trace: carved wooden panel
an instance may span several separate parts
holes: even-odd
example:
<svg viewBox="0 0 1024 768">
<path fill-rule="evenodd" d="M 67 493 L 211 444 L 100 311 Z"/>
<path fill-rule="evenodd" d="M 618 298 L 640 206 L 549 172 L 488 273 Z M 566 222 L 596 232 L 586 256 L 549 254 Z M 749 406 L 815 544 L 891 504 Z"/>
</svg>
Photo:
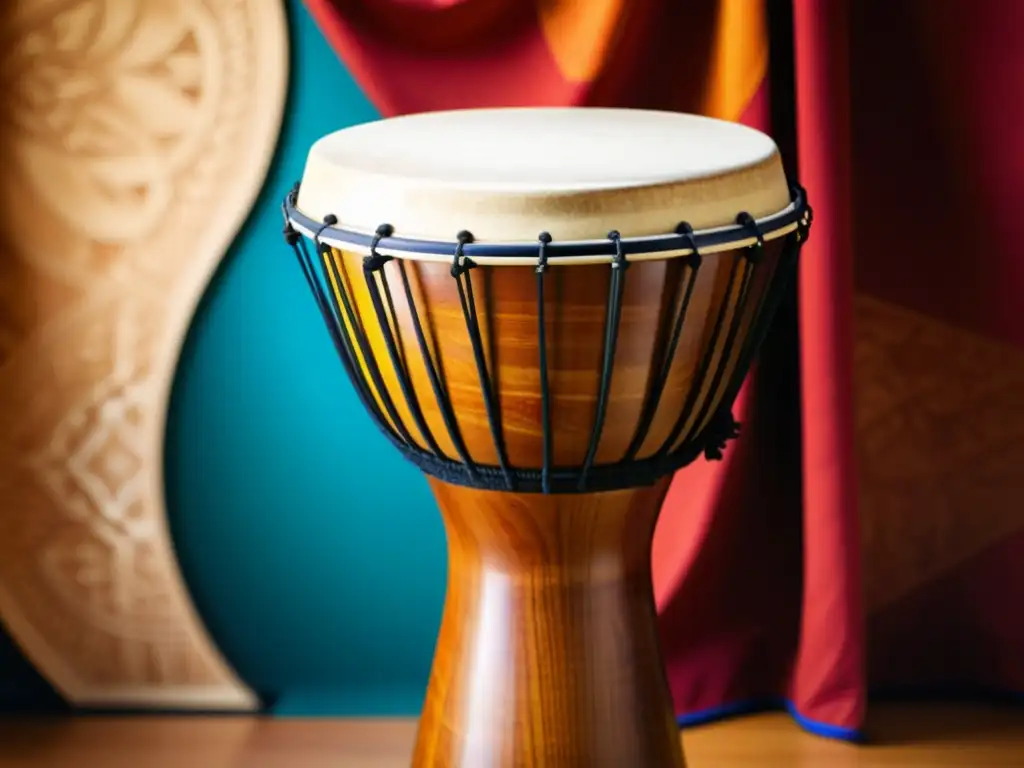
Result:
<svg viewBox="0 0 1024 768">
<path fill-rule="evenodd" d="M 1024 385 L 1024 351 L 905 308 L 860 294 L 855 301 L 855 361 L 856 425 L 865 570 L 865 599 L 870 612 L 882 609 L 1024 527 L 1024 409 L 1020 406 Z"/>
<path fill-rule="evenodd" d="M 214 646 L 194 609 L 177 566 L 165 518 L 162 461 L 166 409 L 177 359 L 197 302 L 262 185 L 278 136 L 286 90 L 287 26 L 281 0 L 8 0 L 0 17 L 0 98 L 7 100 L 0 121 L 0 595 L 0 616 L 31 660 L 70 701 L 86 705 L 245 708 L 257 703 Z"/>
</svg>

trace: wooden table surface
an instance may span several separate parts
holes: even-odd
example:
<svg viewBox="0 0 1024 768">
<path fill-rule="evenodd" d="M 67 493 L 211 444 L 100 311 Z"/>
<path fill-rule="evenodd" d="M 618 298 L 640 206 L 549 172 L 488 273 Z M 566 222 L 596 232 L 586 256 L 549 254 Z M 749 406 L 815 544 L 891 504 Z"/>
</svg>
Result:
<svg viewBox="0 0 1024 768">
<path fill-rule="evenodd" d="M 0 768 L 301 768 L 407 768 L 416 722 L 408 720 L 306 720 L 224 717 L 97 717 L 53 722 L 24 719 L 0 720 Z M 1024 768 L 1024 709 L 931 705 L 873 707 L 869 728 L 871 744 L 853 746 L 806 735 L 784 714 L 758 715 L 687 730 L 683 736 L 690 768 L 894 768 Z"/>
</svg>

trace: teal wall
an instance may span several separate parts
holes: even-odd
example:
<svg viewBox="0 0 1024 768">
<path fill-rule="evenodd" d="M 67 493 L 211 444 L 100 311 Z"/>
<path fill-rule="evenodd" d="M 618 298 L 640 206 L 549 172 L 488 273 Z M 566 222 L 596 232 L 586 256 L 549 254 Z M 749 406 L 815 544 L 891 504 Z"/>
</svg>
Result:
<svg viewBox="0 0 1024 768">
<path fill-rule="evenodd" d="M 239 674 L 281 714 L 397 714 L 417 712 L 425 689 L 443 598 L 445 561 L 442 525 L 422 477 L 402 460 L 369 421 L 348 384 L 296 264 L 281 239 L 280 199 L 301 175 L 308 146 L 324 133 L 379 117 L 326 44 L 299 0 L 289 0 L 292 42 L 290 99 L 274 164 L 253 214 L 211 285 L 194 322 L 181 360 L 173 395 L 167 444 L 167 490 L 172 529 L 184 574 L 212 634 Z M 0 634 L 0 700 L 53 701 L 46 688 Z"/>
</svg>

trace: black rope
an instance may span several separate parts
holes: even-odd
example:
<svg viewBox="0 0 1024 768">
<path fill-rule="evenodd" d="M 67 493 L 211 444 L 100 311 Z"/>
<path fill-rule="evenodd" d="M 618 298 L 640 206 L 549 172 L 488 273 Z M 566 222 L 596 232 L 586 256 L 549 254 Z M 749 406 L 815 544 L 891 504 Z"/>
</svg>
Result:
<svg viewBox="0 0 1024 768">
<path fill-rule="evenodd" d="M 657 453 L 664 457 L 671 453 L 679 438 L 687 421 L 691 415 L 704 386 L 718 345 L 718 340 L 724 327 L 729 305 L 729 298 L 732 294 L 739 269 L 740 260 L 736 258 L 731 266 L 724 299 L 719 309 L 708 344 L 683 406 L 669 435 Z"/>
<path fill-rule="evenodd" d="M 388 250 L 402 245 L 385 224 L 366 243 L 370 254 L 363 259 L 363 269 L 375 315 L 410 415 L 430 449 L 413 440 L 396 412 L 355 307 L 350 285 L 332 248 L 322 240 L 338 219 L 327 215 L 322 225 L 292 216 L 297 191 L 290 192 L 285 205 L 284 239 L 295 255 L 344 368 L 360 400 L 387 439 L 427 474 L 448 482 L 479 488 L 546 493 L 595 492 L 648 485 L 699 458 L 721 459 L 726 443 L 739 433 L 731 408 L 796 269 L 798 252 L 808 236 L 813 214 L 801 189 L 794 188 L 796 228 L 785 237 L 778 250 L 765 248 L 765 235 L 752 215 L 739 214 L 735 229 L 752 233 L 754 242 L 733 257 L 724 297 L 689 391 L 666 442 L 650 458 L 636 459 L 658 414 L 683 335 L 702 260 L 698 247 L 718 246 L 718 242 L 682 223 L 676 228 L 677 248 L 689 250 L 674 293 L 672 317 L 660 323 L 659 337 L 669 337 L 659 354 L 634 434 L 623 458 L 610 463 L 596 463 L 608 412 L 630 250 L 615 231 L 608 234 L 613 256 L 605 317 L 601 368 L 593 425 L 584 462 L 578 467 L 555 467 L 554 456 L 553 400 L 545 303 L 550 259 L 564 252 L 543 232 L 535 245 L 543 458 L 539 468 L 514 468 L 509 465 L 503 439 L 497 384 L 497 356 L 493 349 L 489 358 L 494 375 L 489 375 L 471 272 L 477 265 L 462 246 L 473 243 L 470 233 L 460 233 L 452 264 L 498 458 L 498 466 L 478 465 L 470 459 L 455 416 L 436 339 L 430 345 L 413 293 L 406 261 L 379 254 L 378 246 L 388 237 Z M 412 348 L 405 350 L 399 318 L 387 275 L 397 267 L 410 319 L 437 406 L 460 461 L 443 454 L 428 426 L 410 372 Z M 308 233 L 319 257 L 320 265 L 296 226 Z"/>
<path fill-rule="evenodd" d="M 499 464 L 507 482 L 507 490 L 514 490 L 514 482 L 508 466 L 505 444 L 503 438 L 498 395 L 488 371 L 474 295 L 472 279 L 469 273 L 476 265 L 473 261 L 464 257 L 462 251 L 464 245 L 473 240 L 471 233 L 463 231 L 458 234 L 451 272 L 455 279 L 468 334 L 471 344 L 488 421 Z M 498 361 L 492 360 L 492 366 L 496 368 Z"/>
<path fill-rule="evenodd" d="M 585 492 L 598 492 L 650 486 L 669 474 L 693 462 L 702 455 L 702 449 L 696 444 L 687 444 L 667 458 L 651 458 L 634 461 L 594 465 L 588 477 Z M 429 475 L 444 481 L 480 489 L 504 491 L 507 487 L 504 474 L 498 466 L 478 466 L 473 480 L 468 478 L 461 463 L 435 457 L 426 451 L 411 450 L 399 441 L 391 440 L 392 444 L 413 464 Z M 577 468 L 553 467 L 549 475 L 547 494 L 580 494 L 579 484 L 580 473 Z M 544 493 L 543 474 L 541 469 L 512 468 L 516 484 L 516 493 Z"/>
<path fill-rule="evenodd" d="M 805 202 L 803 214 L 797 225 L 797 242 L 802 244 L 806 241 L 809 235 L 810 228 L 814 217 L 813 208 Z M 806 193 L 804 189 L 798 185 L 794 185 L 794 195 L 800 199 L 806 201 Z"/>
<path fill-rule="evenodd" d="M 737 223 L 749 230 L 755 238 L 755 242 L 745 250 L 746 258 L 756 265 L 763 260 L 764 254 L 764 236 L 755 218 L 747 212 L 741 212 L 737 217 Z"/>
<path fill-rule="evenodd" d="M 372 405 L 371 414 L 376 418 L 383 418 L 379 405 L 373 396 L 360 370 L 350 336 L 345 330 L 341 307 L 335 293 L 328 280 L 324 303 L 329 305 L 331 309 L 329 325 L 344 350 L 344 358 L 352 372 L 357 387 Z M 323 231 L 338 221 L 334 215 L 328 214 L 312 237 L 314 247 L 326 265 L 323 251 L 325 247 L 320 238 Z M 302 246 L 310 263 L 311 274 L 322 295 L 325 293 L 319 280 L 312 271 L 312 260 L 303 241 Z"/>
<path fill-rule="evenodd" d="M 706 395 L 687 435 L 687 440 L 693 440 L 700 431 L 704 431 L 709 414 L 723 406 L 721 387 L 728 371 L 732 373 L 730 363 L 733 357 L 733 350 L 747 311 L 746 307 L 754 277 L 754 273 L 763 256 L 763 241 L 759 240 L 755 244 L 734 258 L 734 267 L 743 262 L 743 272 L 736 302 L 719 358 L 717 367 L 713 376 Z M 723 308 L 727 307 L 732 294 L 729 289 L 724 297 Z M 730 289 L 734 281 L 730 277 Z M 740 217 L 746 216 L 741 213 Z"/>
<path fill-rule="evenodd" d="M 707 461 L 720 460 L 724 459 L 724 451 L 728 442 L 739 437 L 741 425 L 735 421 L 731 409 L 732 400 L 727 404 L 723 403 L 709 422 L 703 436 L 704 447 L 703 452 Z"/>
<path fill-rule="evenodd" d="M 401 342 L 401 331 L 388 281 L 387 273 L 384 269 L 385 265 L 393 260 L 393 256 L 383 256 L 378 253 L 377 249 L 381 241 L 392 236 L 395 229 L 390 225 L 385 223 L 378 227 L 371 242 L 369 256 L 364 259 L 364 271 L 368 266 L 371 271 L 379 272 L 380 279 L 390 316 L 394 322 L 394 331 L 398 344 L 398 353 L 404 370 L 408 370 L 405 358 L 404 346 Z M 374 285 L 374 293 L 376 293 L 376 285 Z M 390 331 L 391 325 L 386 327 Z"/>
<path fill-rule="evenodd" d="M 377 251 L 377 247 L 382 239 L 389 237 L 393 230 L 390 225 L 385 224 L 378 227 L 368 255 L 363 260 L 364 277 L 374 310 L 398 383 L 415 424 L 428 447 L 435 455 L 440 456 L 441 451 L 425 419 L 409 373 L 401 337 L 401 330 L 384 266 L 392 260 L 392 256 L 382 256 Z"/>
<path fill-rule="evenodd" d="M 553 459 L 553 435 L 551 423 L 550 385 L 548 367 L 548 356 L 546 334 L 544 279 L 548 266 L 547 246 L 551 243 L 552 237 L 547 231 L 539 234 L 538 261 L 536 269 L 536 277 L 538 312 L 538 334 L 542 421 L 542 431 L 543 449 L 541 483 L 543 493 L 550 493 L 550 477 Z"/>
<path fill-rule="evenodd" d="M 377 396 L 394 428 L 404 441 L 412 446 L 414 443 L 402 419 L 400 419 L 363 329 L 358 315 L 346 288 L 346 279 L 333 255 L 331 247 L 325 243 L 319 243 L 319 231 L 315 240 L 319 244 L 322 262 L 330 277 L 330 281 L 334 288 L 332 292 L 340 302 L 340 307 L 344 314 L 352 340 L 359 351 L 363 365 L 376 391 Z M 331 226 L 338 221 L 334 215 L 328 215 L 324 221 L 333 220 Z M 358 369 L 358 361 L 353 351 L 353 362 Z"/>
<path fill-rule="evenodd" d="M 688 222 L 681 222 L 676 228 L 675 232 L 688 241 L 691 252 L 685 260 L 687 281 L 682 289 L 682 298 L 672 328 L 672 332 L 665 357 L 653 383 L 652 389 L 645 401 L 638 425 L 625 456 L 626 460 L 633 460 L 647 438 L 651 424 L 659 406 L 670 375 L 675 356 L 681 337 L 687 311 L 693 294 L 698 275 L 698 271 L 702 260 L 694 238 L 694 230 Z M 683 281 L 682 274 L 679 281 Z"/>
<path fill-rule="evenodd" d="M 755 354 L 760 349 L 771 326 L 771 320 L 788 286 L 799 247 L 799 232 L 794 232 L 787 237 L 770 283 L 762 296 L 749 325 L 750 330 L 739 354 L 734 373 L 731 377 L 721 400 L 718 412 L 709 424 L 700 442 L 704 443 L 704 456 L 710 460 L 720 460 L 727 441 L 738 437 L 741 425 L 732 417 L 731 408 L 744 382 Z M 755 237 L 755 243 L 747 248 L 747 259 L 758 265 L 764 258 L 764 236 L 756 222 L 750 214 L 742 213 L 737 218 L 737 222 L 749 229 Z"/>
<path fill-rule="evenodd" d="M 309 254 L 305 239 L 294 228 L 289 221 L 285 212 L 285 225 L 283 229 L 283 234 L 286 244 L 291 247 L 306 281 L 313 295 L 318 309 L 325 322 L 329 335 L 339 354 L 343 354 L 343 346 L 338 334 L 337 324 L 332 321 L 330 306 L 324 291 L 317 278 L 313 261 Z"/>
<path fill-rule="evenodd" d="M 376 252 L 381 240 L 390 237 L 393 233 L 393 227 L 388 224 L 382 224 L 377 228 L 374 238 L 371 243 L 369 261 L 364 258 L 364 268 L 369 264 L 374 271 L 379 271 L 380 278 L 390 315 L 394 322 L 394 331 L 398 345 L 398 352 L 404 370 L 408 370 L 405 354 L 404 346 L 401 342 L 401 330 L 397 319 L 397 315 L 389 285 L 387 273 L 383 268 L 385 264 L 393 260 L 393 256 L 382 256 Z M 389 331 L 392 326 L 387 326 Z"/>
<path fill-rule="evenodd" d="M 603 432 L 606 415 L 614 364 L 621 314 L 621 308 L 625 285 L 625 273 L 629 264 L 625 256 L 619 231 L 610 231 L 607 237 L 616 245 L 616 253 L 611 264 L 611 275 L 605 321 L 603 358 L 594 423 L 586 456 L 580 475 L 579 490 L 586 490 L 587 477 L 594 463 Z"/>
<path fill-rule="evenodd" d="M 394 442 L 400 440 L 384 419 L 377 402 L 369 391 L 365 381 L 359 370 L 348 334 L 344 332 L 339 307 L 333 292 L 325 290 L 324 285 L 317 276 L 313 260 L 305 241 L 290 225 L 286 224 L 284 234 L 286 242 L 292 247 L 309 285 L 345 372 L 354 386 L 358 398 L 377 426 Z M 324 221 L 323 226 L 315 232 L 312 239 L 315 246 L 319 252 L 321 231 L 330 226 L 334 216 L 327 216 Z"/>
<path fill-rule="evenodd" d="M 459 428 L 443 376 L 428 345 L 417 306 L 414 299 L 405 261 L 399 260 L 399 268 L 406 300 L 418 345 L 438 408 L 450 439 L 462 462 L 462 467 L 470 479 L 475 482 L 478 478 L 477 470 L 469 455 Z"/>
<path fill-rule="evenodd" d="M 326 320 L 326 306 L 324 293 L 317 281 L 313 264 L 308 252 L 305 240 L 299 232 L 295 230 L 288 217 L 286 209 L 282 205 L 282 212 L 285 223 L 282 232 L 286 244 L 291 247 L 319 309 Z M 336 329 L 333 324 L 328 323 L 328 329 L 334 341 Z"/>
<path fill-rule="evenodd" d="M 464 255 L 470 258 L 536 258 L 536 241 L 500 242 L 486 241 L 466 244 Z M 441 241 L 395 236 L 389 239 L 388 250 L 397 255 L 403 253 L 450 258 L 455 242 Z M 552 243 L 549 254 L 551 258 L 587 259 L 597 256 L 614 256 L 616 246 L 609 240 L 597 243 L 590 241 L 569 241 Z M 686 246 L 679 236 L 649 235 L 644 237 L 623 238 L 623 249 L 627 257 L 637 254 L 653 255 L 670 253 Z M 743 231 L 740 227 L 733 225 L 696 232 L 697 243 L 705 253 L 731 247 Z M 802 217 L 807 207 L 805 194 L 797 185 L 790 189 L 793 205 L 765 220 L 773 230 L 788 227 Z M 333 242 L 345 244 L 341 248 L 357 252 L 366 251 L 372 239 L 372 234 L 333 226 L 327 234 Z M 296 208 L 297 196 L 294 191 L 286 198 L 286 209 L 290 218 L 301 231 L 311 232 L 318 224 Z"/>
</svg>

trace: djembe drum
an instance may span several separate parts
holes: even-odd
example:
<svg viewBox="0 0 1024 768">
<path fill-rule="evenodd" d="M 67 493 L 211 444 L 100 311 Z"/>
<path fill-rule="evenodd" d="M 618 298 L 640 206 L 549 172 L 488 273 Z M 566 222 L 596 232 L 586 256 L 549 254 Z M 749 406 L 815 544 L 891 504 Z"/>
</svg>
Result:
<svg viewBox="0 0 1024 768">
<path fill-rule="evenodd" d="M 701 456 L 717 458 L 737 429 L 730 408 L 790 277 L 811 216 L 801 189 L 788 185 L 775 143 L 755 129 L 678 113 L 593 109 L 494 109 L 422 114 L 374 122 L 327 135 L 312 146 L 303 178 L 284 203 L 285 229 L 354 389 L 384 435 L 427 475 L 445 522 L 449 560 L 445 607 L 412 765 L 419 767 L 656 768 L 685 765 L 659 649 L 650 560 L 652 536 L 671 473 Z"/>
</svg>

